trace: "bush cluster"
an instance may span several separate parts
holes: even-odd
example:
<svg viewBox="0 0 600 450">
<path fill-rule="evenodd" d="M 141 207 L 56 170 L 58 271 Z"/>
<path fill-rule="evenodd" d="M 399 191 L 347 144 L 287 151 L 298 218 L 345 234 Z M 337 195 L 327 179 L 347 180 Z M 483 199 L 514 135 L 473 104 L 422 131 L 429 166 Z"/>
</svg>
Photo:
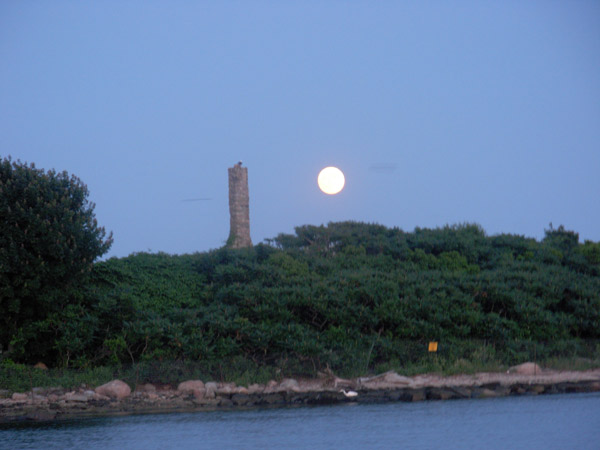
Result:
<svg viewBox="0 0 600 450">
<path fill-rule="evenodd" d="M 281 235 L 265 244 L 238 250 L 224 248 L 204 253 L 178 256 L 142 253 L 95 264 L 90 280 L 78 293 L 79 303 L 63 312 L 64 327 L 54 340 L 54 353 L 45 354 L 47 364 L 82 367 L 106 364 L 129 364 L 147 361 L 190 361 L 202 363 L 214 373 L 220 365 L 281 368 L 289 373 L 309 374 L 328 366 L 342 373 L 366 372 L 394 361 L 399 365 L 415 362 L 424 357 L 427 341 L 440 341 L 440 353 L 451 360 L 466 359 L 486 348 L 499 362 L 531 357 L 534 342 L 539 356 L 589 355 L 590 347 L 582 344 L 599 338 L 600 323 L 600 267 L 596 258 L 598 243 L 579 244 L 576 234 L 561 228 L 548 230 L 542 242 L 514 235 L 487 236 L 479 226 L 469 224 L 433 229 L 418 229 L 410 233 L 371 224 L 344 222 L 319 227 L 309 226 L 297 227 L 295 235 Z"/>
</svg>

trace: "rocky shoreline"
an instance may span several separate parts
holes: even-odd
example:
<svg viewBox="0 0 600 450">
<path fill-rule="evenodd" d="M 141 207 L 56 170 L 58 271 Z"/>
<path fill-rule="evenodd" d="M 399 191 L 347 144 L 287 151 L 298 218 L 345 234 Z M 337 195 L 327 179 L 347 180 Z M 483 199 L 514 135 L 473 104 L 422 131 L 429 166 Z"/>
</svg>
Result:
<svg viewBox="0 0 600 450">
<path fill-rule="evenodd" d="M 510 395 L 532 395 L 600 391 L 600 369 L 584 371 L 561 371 L 545 370 L 532 363 L 526 363 L 515 367 L 504 373 L 479 373 L 471 375 L 442 376 L 431 374 L 406 377 L 391 371 L 377 376 L 348 379 L 339 378 L 330 373 L 315 379 L 284 379 L 280 381 L 271 381 L 265 385 L 237 386 L 233 383 L 203 382 L 199 380 L 191 380 L 181 383 L 176 388 L 168 386 L 139 385 L 134 392 L 125 382 L 116 380 L 93 389 L 83 386 L 79 389 L 69 392 L 61 388 L 36 388 L 26 393 L 14 393 L 7 398 L 8 392 L 0 390 L 0 423 L 38 422 L 118 415 L 203 411 L 225 409 L 332 404 L 346 402 L 372 403 L 376 402 L 466 399 L 500 397 Z"/>
</svg>

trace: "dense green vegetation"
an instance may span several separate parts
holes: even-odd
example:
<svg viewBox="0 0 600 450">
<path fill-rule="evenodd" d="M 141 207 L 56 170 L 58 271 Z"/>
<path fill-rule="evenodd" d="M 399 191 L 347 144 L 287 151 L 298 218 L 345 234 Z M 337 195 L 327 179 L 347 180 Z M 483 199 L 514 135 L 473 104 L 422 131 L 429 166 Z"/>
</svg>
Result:
<svg viewBox="0 0 600 450">
<path fill-rule="evenodd" d="M 0 162 L 0 354 L 31 350 L 31 345 L 35 345 L 35 353 L 45 355 L 54 352 L 58 344 L 54 338 L 63 339 L 65 330 L 54 322 L 62 321 L 63 314 L 70 315 L 75 296 L 86 283 L 94 261 L 109 250 L 113 236 L 106 237 L 105 229 L 98 226 L 93 213 L 94 204 L 87 201 L 88 193 L 87 187 L 76 176 L 70 176 L 65 172 L 45 171 L 9 158 L 2 158 Z"/>
<path fill-rule="evenodd" d="M 549 227 L 542 242 L 516 235 L 487 236 L 478 225 L 467 224 L 407 232 L 378 225 L 350 222 L 298 227 L 293 235 L 282 234 L 252 248 L 234 250 L 226 247 L 209 252 L 177 256 L 141 253 L 94 263 L 110 247 L 112 240 L 96 222 L 85 185 L 75 176 L 44 171 L 6 158 L 0 161 L 0 386 L 19 386 L 41 376 L 29 366 L 41 360 L 54 370 L 48 382 L 77 383 L 84 379 L 98 380 L 118 375 L 125 379 L 170 382 L 187 377 L 215 378 L 257 381 L 287 375 L 313 375 L 326 366 L 343 375 L 357 375 L 394 368 L 405 373 L 432 370 L 451 372 L 497 368 L 531 359 L 584 367 L 600 362 L 600 243 L 580 243 L 576 232 Z M 433 356 L 426 351 L 428 341 L 440 341 L 439 352 Z"/>
<path fill-rule="evenodd" d="M 532 359 L 544 360 L 560 357 L 600 358 L 600 243 L 578 243 L 578 235 L 561 227 L 547 230 L 543 241 L 512 235 L 487 236 L 479 226 L 468 224 L 407 232 L 376 225 L 346 222 L 319 226 L 299 226 L 294 235 L 280 235 L 264 244 L 241 250 L 224 248 L 205 253 L 177 256 L 141 253 L 96 263 L 88 282 L 60 315 L 49 315 L 37 328 L 54 331 L 42 336 L 53 344 L 11 358 L 16 361 L 32 363 L 41 360 L 51 366 L 83 368 L 103 366 L 135 368 L 135 376 L 176 378 L 178 374 L 201 374 L 206 378 L 257 376 L 262 379 L 283 374 L 312 374 L 328 366 L 342 374 L 355 375 L 392 368 L 403 371 L 432 370 L 467 371 L 472 363 L 491 368 Z M 438 356 L 427 355 L 426 344 L 430 339 L 441 342 Z"/>
</svg>

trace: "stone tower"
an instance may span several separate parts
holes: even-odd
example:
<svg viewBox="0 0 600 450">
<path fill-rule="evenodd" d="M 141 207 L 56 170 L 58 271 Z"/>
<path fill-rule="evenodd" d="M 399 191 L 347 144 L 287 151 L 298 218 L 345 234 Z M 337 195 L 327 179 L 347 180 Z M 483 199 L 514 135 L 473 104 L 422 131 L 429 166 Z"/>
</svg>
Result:
<svg viewBox="0 0 600 450">
<path fill-rule="evenodd" d="M 231 168 L 228 168 L 229 188 L 230 231 L 227 246 L 233 248 L 240 248 L 252 246 L 250 235 L 248 176 L 247 168 L 243 167 L 241 161 Z"/>
</svg>

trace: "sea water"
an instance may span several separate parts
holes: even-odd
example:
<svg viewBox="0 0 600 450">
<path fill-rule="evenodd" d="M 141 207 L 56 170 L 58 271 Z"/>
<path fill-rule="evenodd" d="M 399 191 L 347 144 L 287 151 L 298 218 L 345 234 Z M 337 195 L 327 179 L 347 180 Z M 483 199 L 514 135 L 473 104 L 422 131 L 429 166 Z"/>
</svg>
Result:
<svg viewBox="0 0 600 450">
<path fill-rule="evenodd" d="M 491 399 L 436 401 L 413 403 L 362 404 L 350 403 L 328 406 L 261 409 L 130 416 L 77 420 L 40 424 L 16 424 L 0 426 L 0 449 L 187 449 L 290 449 L 526 449 L 600 449 L 600 393 L 495 398 Z"/>
</svg>

